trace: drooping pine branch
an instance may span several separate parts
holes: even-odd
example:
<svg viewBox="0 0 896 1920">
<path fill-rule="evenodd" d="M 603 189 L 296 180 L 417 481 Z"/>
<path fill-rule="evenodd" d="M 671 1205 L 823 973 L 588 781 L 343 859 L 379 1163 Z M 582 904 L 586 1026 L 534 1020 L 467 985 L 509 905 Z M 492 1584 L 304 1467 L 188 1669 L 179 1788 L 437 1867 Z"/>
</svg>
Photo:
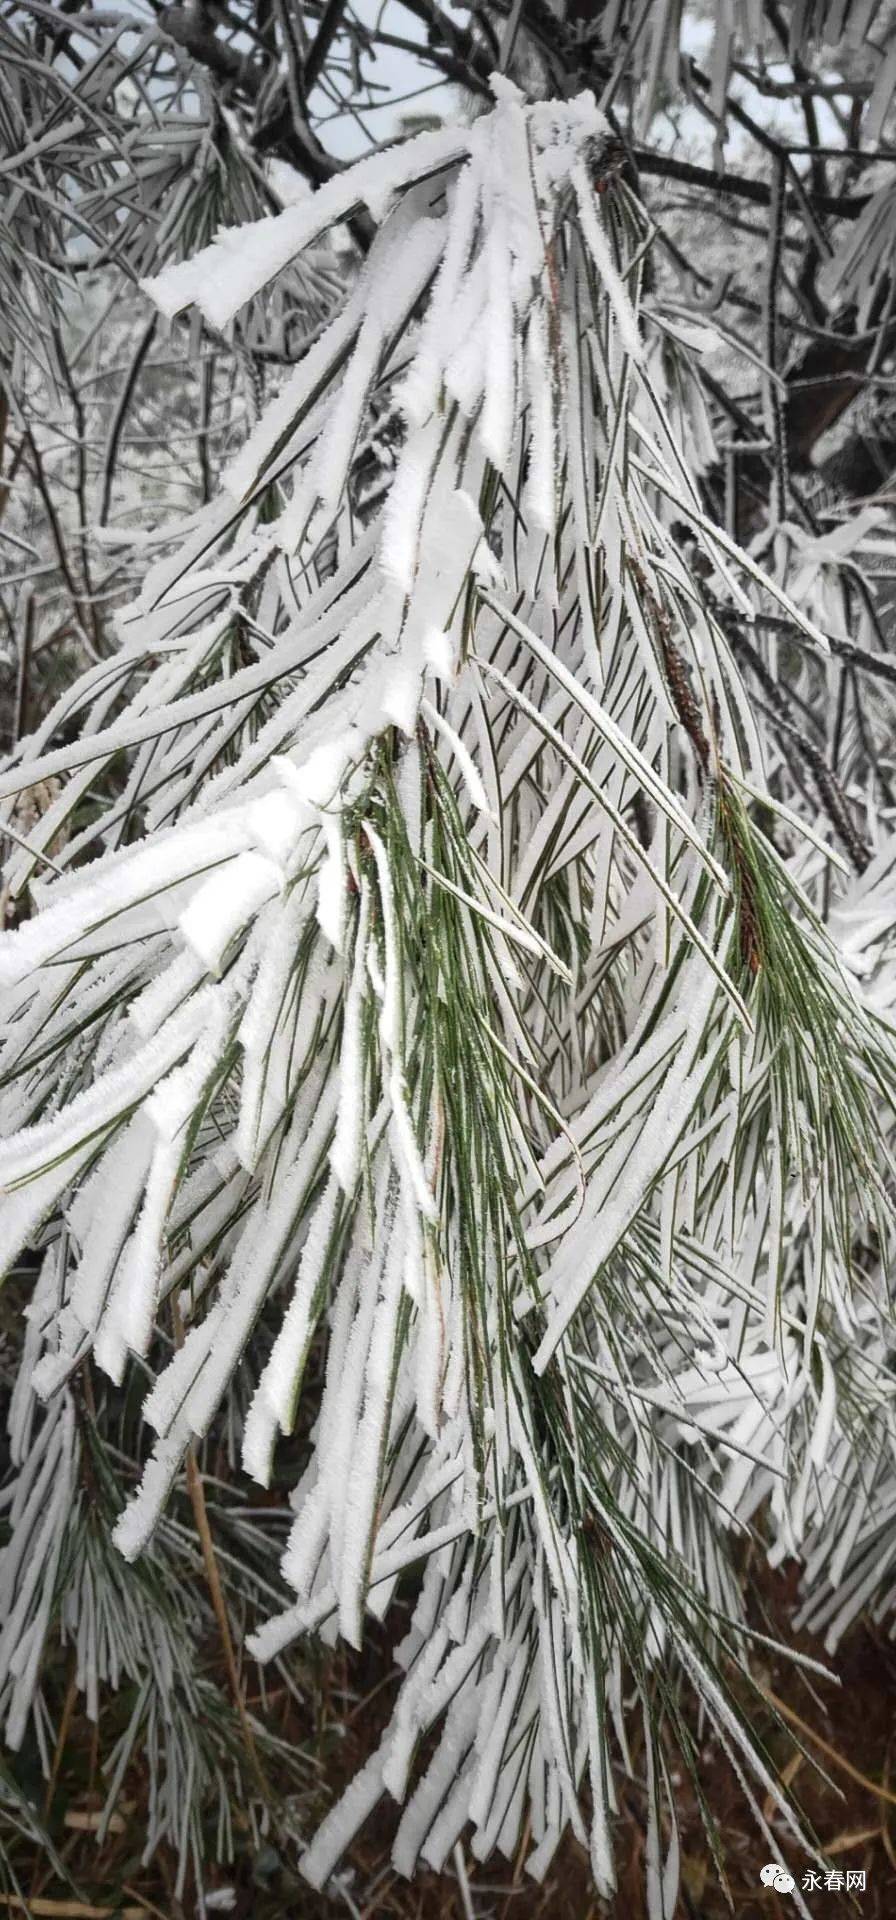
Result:
<svg viewBox="0 0 896 1920">
<path fill-rule="evenodd" d="M 305 1857 L 318 1883 L 383 1791 L 405 1802 L 394 1860 L 441 1864 L 469 1822 L 477 1858 L 531 1835 L 530 1871 L 543 1874 L 567 1825 L 587 1842 L 600 1891 L 613 1887 L 614 1768 L 629 1764 L 623 1702 L 634 1694 L 651 1758 L 650 1880 L 655 1913 L 671 1913 L 677 1870 L 663 1725 L 690 1754 L 684 1694 L 696 1694 L 724 1749 L 792 1817 L 730 1682 L 742 1626 L 727 1542 L 761 1510 L 773 1558 L 801 1548 L 860 1473 L 860 1447 L 892 1417 L 885 1314 L 896 1052 L 890 1016 L 824 930 L 816 899 L 836 852 L 769 770 L 775 744 L 748 697 L 725 628 L 773 609 L 824 660 L 822 629 L 713 520 L 684 449 L 709 434 L 686 338 L 643 290 L 649 225 L 618 171 L 618 145 L 590 96 L 531 105 L 499 78 L 491 113 L 384 150 L 284 212 L 228 232 L 148 285 L 169 318 L 193 302 L 221 330 L 328 228 L 361 210 L 377 227 L 362 273 L 231 464 L 223 486 L 119 619 L 120 649 L 69 689 L 0 779 L 0 798 L 48 778 L 64 782 L 42 834 L 69 829 L 58 878 L 35 880 L 36 848 L 15 853 L 9 881 L 40 909 L 1 943 L 4 1256 L 40 1246 L 52 1276 L 32 1381 L 43 1397 L 63 1393 L 87 1354 L 118 1385 L 138 1359 L 153 1375 L 142 1412 L 157 1441 L 115 1537 L 128 1558 L 149 1541 L 189 1446 L 210 1431 L 248 1358 L 261 1359 L 243 1427 L 243 1464 L 262 1483 L 306 1406 L 312 1349 L 323 1370 L 284 1568 L 296 1601 L 252 1641 L 267 1658 L 303 1631 L 359 1640 L 413 1573 L 413 1622 L 396 1655 L 404 1676 L 385 1739 Z M 356 470 L 381 419 L 394 421 L 391 476 L 372 512 L 357 511 Z M 174 1296 L 187 1333 L 173 1355 L 159 1340 L 159 1315 Z M 419 1744 L 440 1724 L 434 1758 L 412 1787 Z"/>
</svg>

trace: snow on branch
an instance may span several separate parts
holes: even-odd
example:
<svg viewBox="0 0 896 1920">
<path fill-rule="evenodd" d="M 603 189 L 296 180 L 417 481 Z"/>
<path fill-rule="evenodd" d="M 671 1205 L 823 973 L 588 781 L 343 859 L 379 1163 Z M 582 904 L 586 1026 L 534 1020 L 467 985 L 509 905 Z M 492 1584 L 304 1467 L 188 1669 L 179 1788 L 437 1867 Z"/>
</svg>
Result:
<svg viewBox="0 0 896 1920">
<path fill-rule="evenodd" d="M 67 773 L 73 832 L 50 881 L 17 852 L 14 885 L 32 884 L 36 915 L 1 940 L 3 1169 L 0 1238 L 7 1266 L 27 1241 L 55 1249 L 56 1295 L 28 1352 L 36 1391 L 62 1394 L 87 1350 L 116 1382 L 136 1355 L 155 1375 L 144 1409 L 156 1446 L 116 1536 L 129 1557 L 149 1540 L 191 1437 L 207 1434 L 248 1354 L 255 1376 L 243 1437 L 245 1469 L 262 1482 L 300 1416 L 313 1343 L 323 1369 L 284 1567 L 296 1602 L 255 1640 L 264 1657 L 304 1630 L 359 1640 L 412 1569 L 417 1583 L 397 1705 L 383 1742 L 305 1857 L 307 1877 L 320 1884 L 381 1792 L 405 1800 L 416 1746 L 440 1722 L 441 1743 L 404 1809 L 394 1852 L 400 1871 L 443 1862 L 468 1821 L 477 1858 L 531 1836 L 530 1871 L 542 1876 L 567 1824 L 588 1841 L 598 1889 L 613 1886 L 611 1753 L 627 1758 L 621 1700 L 633 1683 L 649 1718 L 662 1664 L 686 1674 L 728 1746 L 779 1804 L 782 1796 L 723 1677 L 739 1614 L 727 1540 L 767 1500 L 777 1553 L 810 1539 L 856 1469 L 840 1407 L 848 1344 L 861 1345 L 880 1407 L 891 1408 L 872 1287 L 851 1285 L 859 1235 L 892 1236 L 889 1159 L 871 1094 L 896 1095 L 890 1011 L 866 1000 L 821 927 L 802 875 L 828 851 L 816 822 L 774 815 L 786 845 L 767 832 L 766 742 L 735 664 L 726 623 L 782 608 L 784 591 L 702 511 L 693 465 L 709 432 L 675 331 L 643 326 L 646 218 L 608 163 L 609 131 L 591 97 L 532 105 L 497 77 L 494 108 L 466 127 L 416 137 L 340 175 L 297 208 L 219 236 L 209 250 L 148 284 L 163 314 L 195 301 L 221 327 L 327 226 L 366 205 L 378 230 L 356 286 L 256 426 L 214 501 L 121 617 L 120 677 L 87 676 L 77 741 L 56 745 L 62 707 L 1 778 L 0 795 Z M 388 416 L 395 458 L 372 509 L 357 478 Z M 669 1913 L 675 1854 L 664 1872 L 656 1813 L 652 1911 Z M 187 1334 L 173 1352 L 159 1337 L 175 1301 Z M 668 1781 L 657 1760 L 652 1792 L 674 1824 Z M 825 637 L 786 599 L 807 647 Z"/>
</svg>

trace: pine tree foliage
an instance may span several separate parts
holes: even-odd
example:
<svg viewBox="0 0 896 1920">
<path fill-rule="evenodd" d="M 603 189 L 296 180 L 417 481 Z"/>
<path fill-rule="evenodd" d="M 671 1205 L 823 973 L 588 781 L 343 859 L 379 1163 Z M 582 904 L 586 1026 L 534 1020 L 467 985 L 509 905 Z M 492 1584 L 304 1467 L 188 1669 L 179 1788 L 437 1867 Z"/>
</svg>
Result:
<svg viewBox="0 0 896 1920">
<path fill-rule="evenodd" d="M 255 157 L 207 83 L 148 30 L 146 20 L 95 23 L 80 9 L 76 47 L 54 8 L 0 7 L 0 54 L 4 83 L 0 112 L 2 250 L 0 254 L 0 448 L 5 470 L 0 499 L 0 640 L 18 668 L 16 689 L 3 715 L 4 749 L 22 734 L 82 665 L 115 645 L 110 615 L 142 582 L 154 533 L 210 496 L 219 462 L 249 431 L 268 361 L 302 348 L 343 290 L 336 258 L 308 248 L 261 312 L 250 305 L 228 343 L 190 326 L 168 339 L 136 289 L 139 276 L 203 248 L 221 225 L 237 226 L 283 208 L 276 170 Z"/>
<path fill-rule="evenodd" d="M 48 1252 L 29 1309 L 25 1349 L 10 1401 L 12 1477 L 3 1494 L 9 1539 L 0 1556 L 0 1706 L 6 1748 L 16 1755 L 30 1734 L 49 1780 L 54 1778 L 57 1731 L 45 1694 L 44 1674 L 57 1650 L 68 1656 L 75 1691 L 98 1732 L 107 1700 L 117 1701 L 95 1834 L 101 1846 L 115 1818 L 123 1781 L 137 1757 L 146 1769 L 147 1801 L 141 1864 L 146 1867 L 164 1845 L 177 1861 L 175 1897 L 181 1899 L 189 1872 L 202 1887 L 208 1856 L 227 1862 L 234 1854 L 234 1821 L 259 1823 L 259 1762 L 275 1762 L 300 1802 L 310 1783 L 306 1753 L 284 1748 L 259 1720 L 247 1728 L 212 1676 L 197 1667 L 196 1651 L 215 1628 L 205 1589 L 190 1578 L 200 1554 L 191 1534 L 171 1510 L 158 1527 L 152 1556 L 130 1566 L 114 1548 L 113 1529 L 122 1508 L 121 1482 L 140 1446 L 127 1400 L 104 1418 L 87 1405 L 79 1384 L 40 1407 L 30 1380 L 59 1299 L 63 1242 Z M 277 1540 L 256 1515 L 218 1512 L 217 1531 L 230 1536 L 230 1548 L 221 1543 L 221 1563 L 228 1602 L 236 1616 L 277 1600 Z M 40 1853 L 65 1880 L 69 1877 L 13 1779 L 3 1776 L 2 1818 L 31 1830 Z M 20 1893 L 11 1864 L 5 1860 L 0 1827 L 0 1873 Z M 277 1679 L 293 1690 L 296 1683 L 278 1662 Z M 290 1807 L 280 1806 L 279 1819 L 289 1824 Z"/>
<path fill-rule="evenodd" d="M 768 1834 L 766 1799 L 802 1832 L 732 1679 L 749 1649 L 734 1556 L 746 1532 L 804 1565 L 803 1617 L 833 1648 L 859 1609 L 895 1598 L 891 1262 L 896 1086 L 890 837 L 871 799 L 863 817 L 792 722 L 849 659 L 872 689 L 850 720 L 856 766 L 892 719 L 860 562 L 889 551 L 876 515 L 815 539 L 780 510 L 752 551 L 709 512 L 701 479 L 716 452 L 702 364 L 715 336 L 681 314 L 654 271 L 655 229 L 626 176 L 616 130 L 589 92 L 533 101 L 497 72 L 484 111 L 378 151 L 287 208 L 224 230 L 144 283 L 168 323 L 192 307 L 215 334 L 253 324 L 306 253 L 347 220 L 372 237 L 359 270 L 229 464 L 216 497 L 187 517 L 117 619 L 118 647 L 94 659 L 0 773 L 7 819 L 23 790 L 53 782 L 53 804 L 13 851 L 6 882 L 35 909 L 1 940 L 2 1261 L 41 1255 L 11 1419 L 10 1539 L 0 1558 L 0 1693 L 10 1745 L 43 1721 L 39 1669 L 50 1630 L 72 1638 L 84 1690 L 127 1671 L 139 1704 L 110 1770 L 109 1809 L 136 1739 L 157 1743 L 151 1834 L 199 1857 L 200 1837 L 177 1829 L 192 1773 L 205 1767 L 225 1820 L 229 1789 L 182 1651 L 200 1625 L 166 1565 L 173 1491 L 191 1446 L 231 1420 L 247 1477 L 267 1487 L 289 1435 L 308 1433 L 282 1566 L 289 1602 L 260 1574 L 252 1594 L 270 1616 L 248 1643 L 266 1661 L 309 1634 L 357 1645 L 400 1595 L 412 1597 L 394 1709 L 381 1743 L 303 1855 L 306 1878 L 321 1886 L 384 1793 L 401 1805 L 395 1867 L 441 1866 L 466 1830 L 479 1860 L 498 1849 L 543 1876 L 567 1827 L 588 1846 L 598 1892 L 614 1888 L 613 1821 L 634 1711 L 642 1720 L 650 1811 L 646 1855 L 651 1915 L 672 1916 L 679 1877 L 668 1731 L 699 1783 L 690 1709 L 696 1699 Z M 78 1412 L 86 1359 L 139 1409 L 152 1439 L 139 1484 L 120 1513 L 113 1459 Z M 659 7 L 638 59 L 647 95 L 672 55 L 680 8 Z M 83 1500 L 85 1460 L 114 1523 L 115 1559 Z M 732 31 L 718 85 L 744 43 Z"/>
</svg>

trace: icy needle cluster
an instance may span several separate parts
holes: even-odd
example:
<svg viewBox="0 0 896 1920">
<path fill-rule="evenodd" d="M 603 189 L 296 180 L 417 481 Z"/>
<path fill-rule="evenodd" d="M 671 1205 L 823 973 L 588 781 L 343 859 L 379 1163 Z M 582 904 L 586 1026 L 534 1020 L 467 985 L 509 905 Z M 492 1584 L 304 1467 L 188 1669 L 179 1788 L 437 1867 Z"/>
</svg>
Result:
<svg viewBox="0 0 896 1920">
<path fill-rule="evenodd" d="M 401 1581 L 414 1611 L 396 1656 L 404 1677 L 384 1740 L 304 1858 L 319 1883 L 383 1792 L 405 1803 L 394 1861 L 442 1863 L 468 1824 L 477 1858 L 530 1838 L 529 1870 L 543 1874 L 567 1825 L 588 1843 L 598 1888 L 613 1887 L 614 1771 L 630 1764 L 631 1700 L 643 1716 L 651 1912 L 672 1914 L 678 1863 L 661 1720 L 691 1753 L 680 1682 L 694 1689 L 744 1779 L 781 1798 L 729 1684 L 739 1602 L 729 1562 L 731 1532 L 755 1520 L 774 1557 L 810 1550 L 809 1615 L 840 1630 L 826 1582 L 856 1605 L 883 1580 L 853 1488 L 872 1457 L 894 1483 L 883 1264 L 891 1232 L 888 1127 L 896 1066 L 889 990 L 863 994 L 858 960 L 837 953 L 816 909 L 828 869 L 856 931 L 839 856 L 766 780 L 764 739 L 730 651 L 730 628 L 770 606 L 820 650 L 825 637 L 706 515 L 694 467 L 712 448 L 689 345 L 648 294 L 646 222 L 626 185 L 607 188 L 607 130 L 590 97 L 532 106 L 497 79 L 493 112 L 383 151 L 280 215 L 231 232 L 148 287 L 168 316 L 192 301 L 220 328 L 329 226 L 366 207 L 377 235 L 339 313 L 292 373 L 206 508 L 120 620 L 120 647 L 68 692 L 0 780 L 0 797 L 52 776 L 64 784 L 7 875 L 37 910 L 2 941 L 2 1256 L 44 1250 L 18 1419 L 38 1395 L 62 1395 L 87 1353 L 117 1383 L 136 1355 L 155 1377 L 142 1410 L 156 1443 L 116 1536 L 127 1557 L 146 1546 L 192 1437 L 209 1433 L 242 1366 L 255 1382 L 242 1436 L 246 1472 L 266 1484 L 283 1434 L 307 1436 L 284 1567 L 296 1602 L 255 1637 L 262 1658 L 308 1630 L 361 1642 L 366 1614 L 385 1616 Z M 353 476 L 383 415 L 395 421 L 395 467 L 378 509 L 360 501 Z M 862 882 L 874 933 L 873 888 L 890 874 L 883 857 Z M 322 1355 L 322 1386 L 302 1392 L 311 1348 Z M 436 1725 L 442 1734 L 420 1778 L 417 1749 Z M 71 829 L 55 876 L 40 857 Z M 187 1335 L 166 1342 L 172 1298 Z"/>
</svg>

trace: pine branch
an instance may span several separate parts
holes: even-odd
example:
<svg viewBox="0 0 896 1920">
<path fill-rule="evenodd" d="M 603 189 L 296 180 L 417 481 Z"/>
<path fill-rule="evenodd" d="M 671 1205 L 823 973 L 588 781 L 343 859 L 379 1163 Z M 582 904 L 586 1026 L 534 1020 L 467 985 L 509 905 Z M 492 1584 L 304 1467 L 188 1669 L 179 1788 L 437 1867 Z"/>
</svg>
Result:
<svg viewBox="0 0 896 1920">
<path fill-rule="evenodd" d="M 635 145 L 631 151 L 639 173 L 647 176 L 676 181 L 704 189 L 715 195 L 728 195 L 765 207 L 772 205 L 772 189 L 768 182 L 726 170 L 716 171 L 682 159 Z M 859 219 L 869 203 L 869 195 L 836 195 L 811 192 L 804 196 L 815 212 L 850 221 Z M 794 197 L 794 188 L 789 184 L 786 195 Z"/>
<path fill-rule="evenodd" d="M 531 101 L 501 76 L 489 111 L 377 150 L 275 215 L 254 154 L 311 138 L 308 76 L 353 34 L 349 13 L 326 5 L 313 42 L 281 8 L 235 45 L 231 15 L 180 22 L 224 116 L 192 131 L 144 288 L 165 318 L 196 309 L 194 340 L 238 336 L 216 370 L 258 371 L 250 341 L 286 346 L 294 307 L 314 321 L 289 376 L 238 382 L 249 426 L 226 415 L 224 483 L 173 531 L 152 531 L 152 566 L 118 619 L 119 649 L 62 692 L 0 778 L 3 798 L 58 781 L 9 859 L 10 899 L 47 863 L 29 915 L 0 940 L 3 1258 L 41 1255 L 11 1415 L 11 1538 L 0 1557 L 0 1697 L 13 1738 L 39 1722 L 39 1680 L 63 1596 L 97 1687 L 122 1663 L 137 1702 L 109 1760 L 109 1811 L 160 1699 L 155 1634 L 176 1677 L 154 1766 L 150 1844 L 174 1838 L 180 1885 L 230 1768 L 248 1805 L 265 1784 L 269 1744 L 246 1708 L 229 1598 L 264 1601 L 251 1655 L 270 1659 L 309 1633 L 361 1644 L 401 1591 L 409 1606 L 393 1710 L 377 1749 L 305 1853 L 302 1872 L 319 1886 L 384 1792 L 402 1805 L 392 1856 L 399 1872 L 501 1849 L 544 1875 L 567 1825 L 588 1848 L 599 1897 L 613 1896 L 615 1782 L 634 1767 L 623 1701 L 642 1724 L 651 1884 L 674 1881 L 675 1795 L 664 1755 L 672 1738 L 699 1786 L 690 1704 L 762 1804 L 800 1826 L 756 1733 L 762 1695 L 740 1677 L 749 1648 L 730 1540 L 751 1526 L 772 1557 L 805 1556 L 804 1618 L 834 1645 L 867 1594 L 888 1603 L 896 1529 L 879 1538 L 874 1502 L 893 1502 L 890 1304 L 896 1068 L 887 821 L 860 793 L 889 727 L 887 673 L 855 704 L 858 654 L 824 650 L 831 604 L 873 633 L 878 606 L 853 588 L 874 517 L 828 535 L 805 487 L 769 542 L 770 571 L 713 516 L 716 403 L 756 442 L 752 405 L 701 374 L 705 344 L 651 271 L 652 229 L 615 129 L 586 94 Z M 603 46 L 601 21 L 516 2 L 500 14 L 526 72 L 631 80 L 639 110 L 659 81 L 662 47 Z M 196 1442 L 208 1438 L 263 1486 L 301 1451 L 282 1564 L 290 1601 L 229 1511 L 212 1529 Z M 776 276 L 791 211 L 817 239 L 822 214 L 774 137 L 777 189 L 765 317 L 774 392 L 786 354 Z M 131 187 L 155 179 L 156 121 L 141 162 L 79 197 L 102 244 L 147 245 Z M 492 66 L 494 33 L 425 5 L 434 73 Z M 352 218 L 370 234 L 363 271 L 327 274 L 328 236 Z M 109 1382 L 97 1420 L 78 1430 L 71 1384 L 88 1353 Z M 123 403 L 101 438 L 111 476 L 141 370 L 122 352 Z M 88 433 L 79 429 L 68 467 L 81 535 L 90 525 Z M 217 1626 L 230 1693 L 191 1669 L 192 1641 Z M 820 660 L 837 677 L 829 757 L 811 720 Z M 188 461 L 213 411 L 205 378 L 183 431 Z M 87 1598 L 101 1580 L 114 1636 L 104 1643 Z M 166 1506 L 185 1465 L 193 1529 Z M 78 1448 L 90 1449 L 97 1500 L 79 1500 Z M 71 524 L 43 472 L 59 533 L 57 575 Z M 777 634 L 799 636 L 784 678 L 773 664 Z M 41 1644 L 25 1672 L 13 1656 L 20 1629 Z M 781 486 L 793 417 L 775 418 Z M 742 635 L 766 620 L 772 665 Z M 183 132 L 154 93 L 168 152 Z M 59 370 L 80 427 L 93 417 Z M 153 1450 L 137 1465 L 137 1408 Z"/>
</svg>

